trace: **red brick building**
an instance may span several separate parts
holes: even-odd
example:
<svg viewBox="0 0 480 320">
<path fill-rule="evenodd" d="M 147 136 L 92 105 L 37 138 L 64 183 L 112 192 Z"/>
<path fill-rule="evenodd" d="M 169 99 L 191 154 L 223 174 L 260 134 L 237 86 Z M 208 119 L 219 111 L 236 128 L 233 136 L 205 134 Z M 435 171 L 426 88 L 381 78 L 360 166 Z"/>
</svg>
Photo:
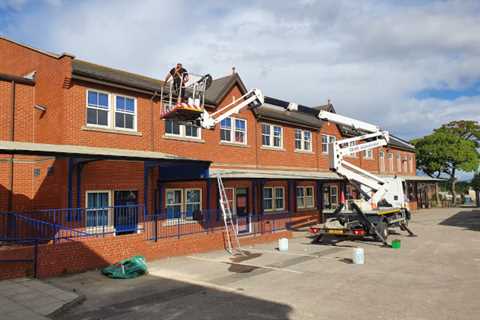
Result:
<svg viewBox="0 0 480 320">
<path fill-rule="evenodd" d="M 244 240 L 260 235 L 319 220 L 322 212 L 338 205 L 341 191 L 348 197 L 356 195 L 356 191 L 328 168 L 328 142 L 350 136 L 347 129 L 316 118 L 319 107 L 335 112 L 331 104 L 314 108 L 300 106 L 298 111 L 287 111 L 287 102 L 267 97 L 264 105 L 255 109 L 245 109 L 210 130 L 161 119 L 162 104 L 159 94 L 163 85 L 162 81 L 80 60 L 69 54 L 55 55 L 0 37 L 0 145 L 0 212 L 25 213 L 22 233 L 44 232 L 60 247 L 59 240 L 69 238 L 82 239 L 108 235 L 115 236 L 93 246 L 104 264 L 138 251 L 150 257 L 188 252 L 193 249 L 178 249 L 185 236 L 203 237 L 197 250 L 219 247 L 223 242 L 208 232 L 221 225 L 218 212 L 218 193 L 214 176 L 221 173 Z M 408 143 L 393 136 L 390 145 L 382 150 L 358 154 L 350 160 L 355 164 L 377 174 L 403 176 L 407 180 L 412 209 L 416 208 L 416 173 L 414 148 Z M 213 111 L 241 97 L 247 90 L 238 73 L 214 80 L 205 97 L 205 106 Z M 126 246 L 153 238 L 169 240 L 169 249 L 158 254 L 150 247 L 135 245 L 132 250 L 109 255 L 103 251 L 106 241 L 115 241 Z M 12 217 L 3 216 L 2 236 L 7 238 L 12 230 Z M 65 266 L 66 271 L 76 271 L 103 264 L 91 258 L 83 267 Z M 50 267 L 44 266 L 42 275 L 57 274 Z"/>
</svg>

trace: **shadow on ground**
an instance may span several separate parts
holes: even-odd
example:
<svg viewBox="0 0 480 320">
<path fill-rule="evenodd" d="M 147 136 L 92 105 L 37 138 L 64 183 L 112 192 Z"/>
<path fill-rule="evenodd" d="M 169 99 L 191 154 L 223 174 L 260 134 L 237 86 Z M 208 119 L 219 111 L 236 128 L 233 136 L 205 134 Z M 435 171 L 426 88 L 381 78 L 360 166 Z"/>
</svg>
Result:
<svg viewBox="0 0 480 320">
<path fill-rule="evenodd" d="M 470 211 L 461 211 L 454 215 L 446 219 L 439 223 L 441 225 L 459 227 L 474 231 L 480 231 L 480 211 L 476 210 Z"/>
<path fill-rule="evenodd" d="M 84 303 L 54 317 L 54 319 L 67 319 L 71 320 L 90 319 L 218 319 L 290 319 L 292 308 L 287 305 L 250 297 L 241 294 L 242 288 L 234 290 L 225 291 L 210 287 L 149 275 L 135 279 L 123 280 L 115 280 L 104 277 L 94 272 L 84 273 L 84 274 L 67 277 L 57 278 L 58 283 L 64 287 L 84 294 L 87 298 Z"/>
</svg>

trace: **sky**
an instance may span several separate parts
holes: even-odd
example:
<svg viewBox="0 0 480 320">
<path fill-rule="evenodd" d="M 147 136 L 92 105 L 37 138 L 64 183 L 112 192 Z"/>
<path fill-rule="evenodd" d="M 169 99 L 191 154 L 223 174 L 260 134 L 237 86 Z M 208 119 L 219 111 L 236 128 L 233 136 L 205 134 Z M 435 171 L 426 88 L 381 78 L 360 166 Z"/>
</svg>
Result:
<svg viewBox="0 0 480 320">
<path fill-rule="evenodd" d="M 325 104 L 330 99 L 338 113 L 378 124 L 405 139 L 423 136 L 442 124 L 454 120 L 480 120 L 480 1 L 476 0 L 402 0 L 384 0 L 344 1 L 340 0 L 242 1 L 160 1 L 154 0 L 116 1 L 20 0 L 0 0 L 0 35 L 55 53 L 68 52 L 81 59 L 162 79 L 170 68 L 179 60 L 192 73 L 202 74 L 209 73 L 216 77 L 229 75 L 233 65 L 248 88 L 260 88 L 266 95 L 311 106 Z"/>
</svg>

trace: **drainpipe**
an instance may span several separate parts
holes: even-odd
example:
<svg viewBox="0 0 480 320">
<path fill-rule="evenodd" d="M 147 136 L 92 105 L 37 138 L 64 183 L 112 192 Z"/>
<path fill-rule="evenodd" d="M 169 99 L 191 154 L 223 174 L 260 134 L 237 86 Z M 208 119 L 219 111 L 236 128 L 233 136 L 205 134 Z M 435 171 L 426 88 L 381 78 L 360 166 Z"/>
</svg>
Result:
<svg viewBox="0 0 480 320">
<path fill-rule="evenodd" d="M 16 85 L 15 81 L 12 81 L 11 107 L 11 120 L 12 122 L 10 128 L 10 141 L 15 141 L 15 116 L 16 92 Z M 14 157 L 13 153 L 10 157 L 9 188 L 8 205 L 7 209 L 9 212 L 13 210 L 13 195 L 14 173 Z"/>
<path fill-rule="evenodd" d="M 153 112 L 154 104 L 154 100 L 158 95 L 157 91 L 154 91 L 154 93 L 151 98 L 150 101 L 151 99 L 151 151 L 155 151 L 155 145 L 154 143 L 155 139 L 155 135 L 154 119 L 154 110 Z M 138 114 L 138 111 L 137 112 Z"/>
</svg>

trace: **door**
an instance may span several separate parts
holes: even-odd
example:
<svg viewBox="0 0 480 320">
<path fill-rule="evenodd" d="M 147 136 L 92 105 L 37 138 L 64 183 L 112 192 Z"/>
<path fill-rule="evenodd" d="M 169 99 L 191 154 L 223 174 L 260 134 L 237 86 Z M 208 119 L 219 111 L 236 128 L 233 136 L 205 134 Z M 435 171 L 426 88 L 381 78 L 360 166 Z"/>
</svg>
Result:
<svg viewBox="0 0 480 320">
<path fill-rule="evenodd" d="M 137 232 L 138 224 L 138 191 L 114 191 L 114 224 L 115 230 L 117 235 L 133 233 Z"/>
<path fill-rule="evenodd" d="M 251 218 L 248 205 L 248 188 L 236 188 L 235 193 L 235 205 L 237 218 L 238 232 L 239 234 L 244 233 L 249 233 L 251 230 Z"/>
</svg>

